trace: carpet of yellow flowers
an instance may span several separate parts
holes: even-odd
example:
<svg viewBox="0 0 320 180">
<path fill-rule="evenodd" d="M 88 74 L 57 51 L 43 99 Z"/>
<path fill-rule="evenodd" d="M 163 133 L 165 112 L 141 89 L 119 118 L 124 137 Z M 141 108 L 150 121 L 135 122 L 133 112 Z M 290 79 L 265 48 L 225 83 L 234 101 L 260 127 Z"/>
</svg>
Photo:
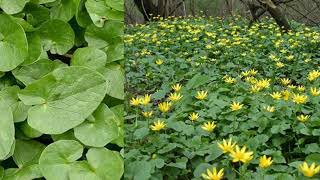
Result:
<svg viewBox="0 0 320 180">
<path fill-rule="evenodd" d="M 125 179 L 143 180 L 148 179 L 196 179 L 218 180 L 222 179 L 265 180 L 285 180 L 320 179 L 320 37 L 320 30 L 291 21 L 293 30 L 284 34 L 272 19 L 266 19 L 248 28 L 248 21 L 240 17 L 228 18 L 211 18 L 207 19 L 200 17 L 162 19 L 156 16 L 151 23 L 127 28 L 125 40 L 127 61 L 126 68 L 128 82 L 126 86 L 129 99 L 126 117 L 126 139 L 127 143 Z"/>
</svg>

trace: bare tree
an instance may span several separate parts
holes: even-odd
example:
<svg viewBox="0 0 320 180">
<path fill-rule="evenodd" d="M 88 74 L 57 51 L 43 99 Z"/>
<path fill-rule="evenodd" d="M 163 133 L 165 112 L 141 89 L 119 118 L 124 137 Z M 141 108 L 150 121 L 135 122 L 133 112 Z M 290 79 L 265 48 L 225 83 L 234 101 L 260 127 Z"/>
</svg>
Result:
<svg viewBox="0 0 320 180">
<path fill-rule="evenodd" d="M 259 18 L 266 12 L 267 12 L 273 17 L 276 22 L 282 29 L 282 30 L 287 31 L 291 29 L 291 27 L 285 15 L 282 11 L 278 6 L 279 5 L 285 3 L 291 2 L 293 0 L 239 0 L 242 2 L 248 7 L 252 16 L 252 21 L 251 19 L 250 26 L 251 26 L 253 22 L 259 21 Z"/>
<path fill-rule="evenodd" d="M 184 16 L 186 15 L 185 8 L 185 1 L 183 0 L 157 0 L 153 1 L 151 0 L 134 0 L 135 3 L 139 10 L 143 15 L 145 21 L 149 21 L 150 19 L 150 13 L 154 16 L 158 16 L 158 15 L 164 18 L 166 18 L 169 16 Z"/>
</svg>

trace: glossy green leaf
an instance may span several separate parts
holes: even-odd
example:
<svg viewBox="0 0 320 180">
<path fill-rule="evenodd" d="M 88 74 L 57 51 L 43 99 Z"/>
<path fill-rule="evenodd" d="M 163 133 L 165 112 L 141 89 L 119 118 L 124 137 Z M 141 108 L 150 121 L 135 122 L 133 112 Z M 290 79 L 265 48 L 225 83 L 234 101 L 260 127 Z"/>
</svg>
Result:
<svg viewBox="0 0 320 180">
<path fill-rule="evenodd" d="M 109 81 L 110 85 L 109 87 L 108 85 L 107 93 L 108 95 L 118 99 L 124 99 L 124 87 L 123 85 L 125 80 L 124 77 L 124 73 L 121 68 L 121 66 L 114 64 L 110 64 L 105 68 L 101 70 L 101 72 L 104 76 L 108 83 Z"/>
<path fill-rule="evenodd" d="M 22 11 L 26 3 L 30 1 L 31 0 L 1 0 L 0 3 L 0 8 L 4 10 L 3 11 L 7 13 L 8 14 L 14 14 L 18 13 Z"/>
<path fill-rule="evenodd" d="M 40 168 L 43 175 L 46 179 L 55 180 L 68 180 L 69 178 L 69 173 L 71 169 L 73 163 L 81 157 L 83 152 L 83 148 L 81 144 L 79 142 L 71 140 L 60 140 L 49 145 L 45 148 L 40 157 L 39 162 Z"/>
<path fill-rule="evenodd" d="M 86 47 L 84 48 L 80 48 L 75 51 L 71 60 L 71 65 L 74 66 L 85 66 L 91 69 L 96 70 L 103 68 L 106 65 L 107 59 L 106 53 L 104 51 L 90 47 Z"/>
<path fill-rule="evenodd" d="M 52 7 L 50 10 L 50 15 L 52 19 L 58 19 L 67 22 L 75 15 L 77 4 L 76 4 L 78 0 L 61 0 L 61 4 L 60 2 L 57 6 Z"/>
<path fill-rule="evenodd" d="M 107 84 L 102 75 L 92 70 L 82 67 L 67 67 L 56 69 L 51 73 L 36 81 L 29 85 L 19 93 L 19 97 L 26 105 L 33 105 L 29 111 L 28 122 L 31 127 L 41 132 L 48 134 L 60 134 L 82 123 L 99 105 L 105 96 Z"/>
<path fill-rule="evenodd" d="M 13 155 L 13 159 L 18 167 L 21 168 L 24 166 L 26 166 L 34 164 L 38 164 L 38 161 L 41 154 L 45 147 L 46 146 L 36 141 L 30 140 L 18 140 L 16 141 L 15 150 Z"/>
<path fill-rule="evenodd" d="M 22 27 L 18 24 L 13 21 L 8 15 L 0 14 L 0 55 L 1 53 L 0 62 L 0 71 L 9 71 L 13 69 L 23 62 L 25 59 L 28 53 L 28 45 L 26 36 Z"/>
<path fill-rule="evenodd" d="M 115 115 L 113 113 L 105 104 L 101 104 L 93 114 L 93 117 L 89 118 L 85 122 L 74 128 L 74 133 L 75 137 L 81 141 L 84 144 L 88 146 L 99 147 L 103 147 L 113 140 L 117 138 L 118 136 L 118 127 L 114 119 L 115 119 Z"/>
<path fill-rule="evenodd" d="M 100 178 L 106 180 L 111 180 L 120 179 L 124 171 L 124 164 L 122 158 L 119 153 L 119 152 L 109 150 L 105 148 L 91 148 L 86 155 L 89 165 Z"/>
<path fill-rule="evenodd" d="M 74 41 L 75 36 L 73 30 L 68 23 L 66 23 L 60 20 L 55 19 L 47 22 L 42 25 L 39 30 L 39 33 L 42 40 L 42 44 L 45 51 L 51 50 L 49 51 L 53 54 L 64 54 L 66 53 L 73 47 Z"/>
<path fill-rule="evenodd" d="M 53 61 L 46 59 L 42 59 L 32 64 L 25 66 L 21 66 L 12 71 L 12 72 L 16 79 L 17 79 L 23 83 L 23 84 L 28 85 L 35 81 L 39 79 L 56 69 L 61 67 L 65 67 L 66 65 L 60 61 L 59 60 Z"/>
<path fill-rule="evenodd" d="M 10 152 L 14 141 L 14 136 L 15 132 L 14 127 L 13 116 L 10 108 L 4 100 L 0 97 L 0 142 L 0 160 L 5 159 Z"/>
<path fill-rule="evenodd" d="M 103 27 L 106 22 L 106 21 L 111 20 L 123 21 L 124 17 L 124 16 L 123 12 L 113 9 L 105 3 L 105 0 L 87 0 L 85 4 L 87 10 L 94 24 L 98 27 Z"/>
</svg>

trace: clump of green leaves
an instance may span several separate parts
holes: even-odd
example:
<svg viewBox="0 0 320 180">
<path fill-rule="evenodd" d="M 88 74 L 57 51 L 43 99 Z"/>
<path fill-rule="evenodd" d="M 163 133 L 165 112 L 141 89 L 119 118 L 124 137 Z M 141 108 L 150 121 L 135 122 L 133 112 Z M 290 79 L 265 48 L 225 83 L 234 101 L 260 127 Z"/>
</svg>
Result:
<svg viewBox="0 0 320 180">
<path fill-rule="evenodd" d="M 36 0 L 19 1 L 2 0 L 0 4 L 0 165 L 0 179 L 30 180 L 38 178 L 52 180 L 76 180 L 80 179 L 93 180 L 109 180 L 120 179 L 123 173 L 123 161 L 120 152 L 124 145 L 123 134 L 123 101 L 124 97 L 123 86 L 124 82 L 123 61 L 123 1 L 111 0 Z"/>
<path fill-rule="evenodd" d="M 130 100 L 126 107 L 126 138 L 127 152 L 125 156 L 126 169 L 125 178 L 137 180 L 150 179 L 202 179 L 202 174 L 209 168 L 211 172 L 213 168 L 224 169 L 224 179 L 241 179 L 245 180 L 258 179 L 307 179 L 299 166 L 305 161 L 309 166 L 313 163 L 320 165 L 319 143 L 320 129 L 320 66 L 319 52 L 320 30 L 316 27 L 307 27 L 302 24 L 291 22 L 293 30 L 284 34 L 272 19 L 265 19 L 249 28 L 247 20 L 241 17 L 227 18 L 175 18 L 163 20 L 157 18 L 148 24 L 128 27 L 125 39 L 126 43 L 127 94 Z M 253 158 L 246 164 L 234 162 L 229 153 L 224 153 L 217 144 L 229 139 L 241 147 L 246 146 L 248 151 L 253 151 Z M 259 167 L 260 158 L 264 155 L 272 158 L 272 164 L 266 168 Z M 169 111 L 161 111 L 159 103 L 170 102 Z M 200 91 L 207 91 L 207 96 L 203 99 L 195 98 Z M 215 127 L 211 132 L 204 126 L 213 120 Z M 152 99 L 147 103 L 142 103 L 147 93 Z M 276 92 L 281 96 L 277 99 L 270 95 Z M 200 118 L 190 118 L 192 113 L 197 113 Z M 180 95 L 181 99 L 174 101 L 172 97 Z M 312 175 L 314 179 L 319 179 L 320 173 Z M 171 86 L 180 84 L 182 89 L 176 88 Z M 240 105 L 235 107 L 231 108 L 232 104 Z"/>
</svg>

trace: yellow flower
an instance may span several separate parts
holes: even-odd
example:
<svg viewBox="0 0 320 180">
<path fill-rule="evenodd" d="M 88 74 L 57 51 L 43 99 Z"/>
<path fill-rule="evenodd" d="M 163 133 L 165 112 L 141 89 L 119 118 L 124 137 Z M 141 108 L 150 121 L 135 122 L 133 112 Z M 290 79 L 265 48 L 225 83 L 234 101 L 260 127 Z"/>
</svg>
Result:
<svg viewBox="0 0 320 180">
<path fill-rule="evenodd" d="M 271 97 L 276 100 L 280 100 L 282 96 L 280 92 L 272 92 L 274 93 L 270 94 Z"/>
<path fill-rule="evenodd" d="M 244 146 L 240 149 L 241 148 L 237 145 L 236 144 L 235 150 L 231 151 L 230 153 L 230 157 L 234 158 L 233 159 L 232 161 L 234 162 L 238 162 L 240 161 L 244 163 L 248 163 L 251 159 L 252 161 L 253 155 L 252 157 L 253 153 L 252 151 L 246 151 L 246 146 Z"/>
<path fill-rule="evenodd" d="M 286 101 L 288 101 L 290 97 L 290 93 L 291 95 L 290 91 L 286 90 L 285 90 L 281 92 L 283 96 L 283 99 Z"/>
<path fill-rule="evenodd" d="M 293 89 L 297 88 L 296 87 L 295 85 L 288 85 L 288 88 Z"/>
<path fill-rule="evenodd" d="M 258 80 L 256 83 L 256 85 L 262 89 L 267 88 L 270 86 L 270 81 L 272 80 L 268 79 L 261 79 L 263 80 Z"/>
<path fill-rule="evenodd" d="M 256 75 L 258 71 L 254 70 L 256 69 L 253 69 L 249 70 L 250 75 L 255 76 Z"/>
<path fill-rule="evenodd" d="M 191 121 L 195 121 L 198 120 L 199 116 L 199 114 L 194 112 L 190 114 L 189 113 L 189 118 Z"/>
<path fill-rule="evenodd" d="M 159 65 L 163 64 L 164 61 L 160 59 L 158 59 L 157 61 L 156 59 L 156 64 Z"/>
<path fill-rule="evenodd" d="M 299 166 L 300 171 L 304 174 L 304 176 L 308 177 L 312 177 L 320 171 L 320 166 L 317 166 L 317 168 L 315 163 L 312 163 L 310 167 L 308 165 L 305 161 L 304 163 Z"/>
<path fill-rule="evenodd" d="M 134 98 L 134 97 L 130 100 L 130 104 L 133 106 L 138 106 L 140 103 L 140 99 L 138 98 Z"/>
<path fill-rule="evenodd" d="M 202 177 L 207 180 L 220 180 L 222 179 L 224 174 L 224 170 L 223 168 L 218 172 L 216 168 L 217 167 L 213 167 L 212 171 L 211 172 L 208 168 L 207 170 L 207 174 L 203 173 L 202 172 Z"/>
<path fill-rule="evenodd" d="M 224 139 L 223 138 L 223 143 L 221 144 L 222 143 L 217 143 L 219 147 L 223 152 L 224 153 L 232 152 L 233 151 L 236 144 L 236 142 L 232 143 L 232 139 L 231 137 L 228 141 L 228 142 Z"/>
<path fill-rule="evenodd" d="M 250 92 L 253 93 L 259 92 L 261 89 L 259 86 L 255 85 L 251 85 Z"/>
<path fill-rule="evenodd" d="M 151 96 L 147 94 L 145 94 L 144 97 L 140 98 L 140 104 L 145 105 L 147 105 L 151 100 Z"/>
<path fill-rule="evenodd" d="M 269 112 L 274 112 L 275 111 L 275 107 L 273 106 L 268 106 L 263 108 L 265 109 L 265 110 Z"/>
<path fill-rule="evenodd" d="M 281 68 L 285 66 L 282 62 L 277 62 L 276 65 L 278 68 Z"/>
<path fill-rule="evenodd" d="M 195 97 L 196 99 L 201 100 L 205 99 L 207 96 L 208 92 L 206 91 L 198 91 L 196 96 Z"/>
<path fill-rule="evenodd" d="M 280 80 L 282 85 L 285 85 L 286 86 L 290 84 L 291 82 L 291 80 L 287 78 L 281 78 Z"/>
<path fill-rule="evenodd" d="M 285 58 L 290 61 L 294 59 L 294 56 L 292 55 L 290 55 Z"/>
<path fill-rule="evenodd" d="M 169 99 L 170 100 L 175 102 L 176 101 L 180 100 L 183 96 L 179 93 L 170 93 L 170 96 L 168 97 Z"/>
<path fill-rule="evenodd" d="M 245 71 L 240 74 L 245 77 L 251 76 L 250 75 L 250 71 Z"/>
<path fill-rule="evenodd" d="M 176 84 L 171 86 L 173 90 L 177 92 L 180 91 L 182 86 L 180 84 Z"/>
<path fill-rule="evenodd" d="M 224 82 L 231 84 L 235 83 L 236 81 L 236 79 L 231 77 L 226 77 L 224 80 Z"/>
<path fill-rule="evenodd" d="M 305 91 L 305 87 L 301 85 L 300 84 L 297 88 L 297 90 L 301 92 Z"/>
<path fill-rule="evenodd" d="M 172 104 L 169 102 L 161 102 L 163 103 L 159 103 L 158 106 L 159 110 L 164 113 L 169 111 L 171 107 Z"/>
<path fill-rule="evenodd" d="M 266 158 L 268 157 L 266 155 L 262 155 L 264 156 L 260 157 L 259 161 L 259 165 L 261 168 L 265 168 L 269 167 L 272 163 L 273 161 L 271 157 Z"/>
<path fill-rule="evenodd" d="M 162 121 L 158 120 L 157 122 L 153 122 L 153 125 L 150 126 L 151 130 L 156 131 L 160 131 L 160 130 L 165 128 L 166 126 L 166 124 Z"/>
<path fill-rule="evenodd" d="M 294 94 L 293 96 L 293 100 L 292 101 L 297 104 L 303 104 L 307 102 L 308 98 L 306 95 Z"/>
<path fill-rule="evenodd" d="M 152 117 L 153 113 L 153 111 L 144 111 L 146 112 L 142 112 L 142 115 L 147 118 Z"/>
<path fill-rule="evenodd" d="M 310 117 L 310 115 L 306 115 L 300 114 L 302 115 L 297 116 L 297 119 L 301 122 L 306 122 Z"/>
<path fill-rule="evenodd" d="M 230 107 L 232 111 L 237 111 L 241 109 L 242 109 L 243 105 L 244 104 L 240 104 L 239 102 L 233 102 L 230 106 Z"/>
<path fill-rule="evenodd" d="M 213 130 L 214 130 L 216 126 L 213 120 L 212 122 L 210 122 L 204 123 L 202 127 L 201 128 L 206 131 L 209 132 L 213 132 Z"/>
<path fill-rule="evenodd" d="M 320 94 L 320 90 L 316 89 L 318 88 L 312 87 L 311 87 L 310 91 L 313 97 L 314 96 L 318 96 Z"/>
<path fill-rule="evenodd" d="M 312 70 L 314 71 L 309 72 L 308 77 L 307 77 L 309 81 L 313 81 L 319 77 L 320 77 L 320 71 L 316 70 Z"/>
</svg>

